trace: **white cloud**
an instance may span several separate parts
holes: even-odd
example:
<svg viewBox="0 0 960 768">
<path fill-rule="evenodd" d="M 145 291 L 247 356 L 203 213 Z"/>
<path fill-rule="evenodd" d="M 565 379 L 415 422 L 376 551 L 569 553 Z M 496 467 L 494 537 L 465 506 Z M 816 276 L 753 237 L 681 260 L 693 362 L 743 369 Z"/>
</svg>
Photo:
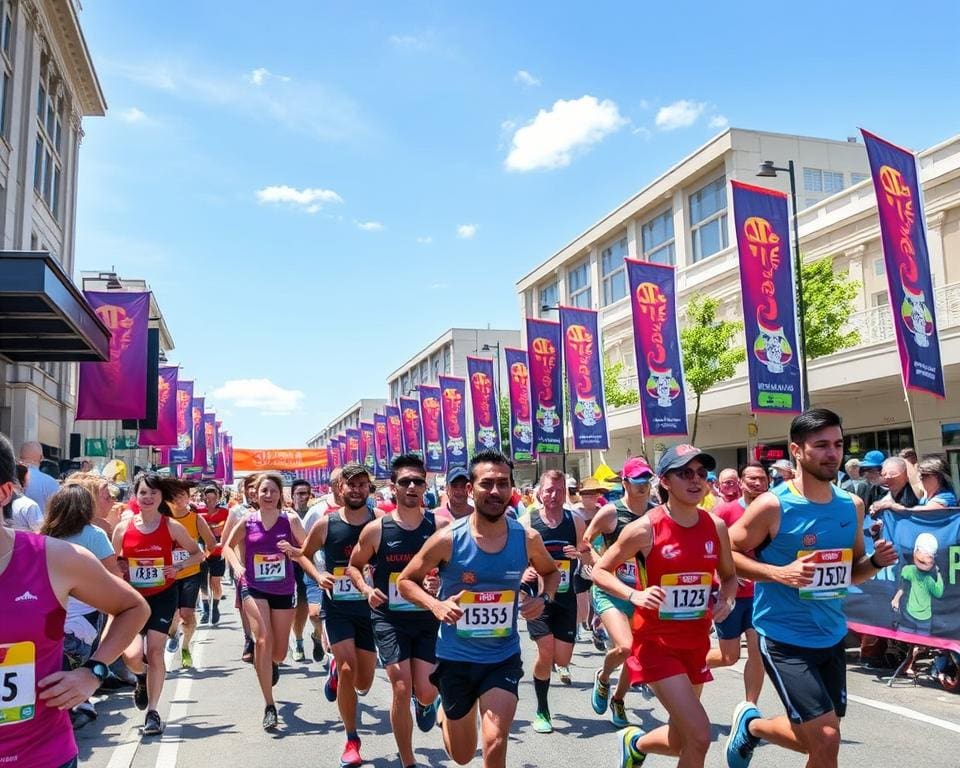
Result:
<svg viewBox="0 0 960 768">
<path fill-rule="evenodd" d="M 257 68 L 245 75 L 245 79 L 253 85 L 258 87 L 262 86 L 270 79 L 274 79 L 283 82 L 290 82 L 291 78 L 287 76 L 277 75 L 264 68 Z"/>
<path fill-rule="evenodd" d="M 540 110 L 534 119 L 516 131 L 513 137 L 511 150 L 505 162 L 506 169 L 513 171 L 528 171 L 538 169 L 553 169 L 568 166 L 575 150 L 587 148 L 619 129 L 629 121 L 620 115 L 617 105 L 611 100 L 599 101 L 595 96 L 585 95 L 577 100 L 557 100 L 550 110 Z"/>
<path fill-rule="evenodd" d="M 357 227 L 361 230 L 371 232 L 381 231 L 384 229 L 384 225 L 380 222 L 374 221 L 368 221 L 364 222 L 356 222 Z"/>
<path fill-rule="evenodd" d="M 432 244 L 433 240 L 432 236 L 421 236 L 416 238 L 416 242 L 419 244 Z"/>
<path fill-rule="evenodd" d="M 256 194 L 259 204 L 286 204 L 301 208 L 308 213 L 317 213 L 325 203 L 342 203 L 343 199 L 335 191 L 317 188 L 296 189 L 287 185 L 273 185 L 257 190 Z"/>
<path fill-rule="evenodd" d="M 457 236 L 462 239 L 472 239 L 476 234 L 480 226 L 473 224 L 462 224 L 457 227 Z"/>
<path fill-rule="evenodd" d="M 421 38 L 414 35 L 391 35 L 388 40 L 394 47 L 411 50 L 423 50 L 426 46 L 426 42 Z"/>
<path fill-rule="evenodd" d="M 136 107 L 131 107 L 120 112 L 119 115 L 120 119 L 125 122 L 130 124 L 139 123 L 144 121 L 148 118 L 145 113 Z"/>
<path fill-rule="evenodd" d="M 235 408 L 258 410 L 262 413 L 273 415 L 287 415 L 297 410 L 305 396 L 302 391 L 285 389 L 275 384 L 268 379 L 245 379 L 229 380 L 213 392 L 214 399 L 232 404 Z"/>
<path fill-rule="evenodd" d="M 515 75 L 514 80 L 524 86 L 529 87 L 535 87 L 541 85 L 541 80 L 536 77 L 526 70 L 520 69 Z"/>
<path fill-rule="evenodd" d="M 708 125 L 712 128 L 717 129 L 723 129 L 727 128 L 729 124 L 729 119 L 722 115 L 715 115 L 710 118 Z"/>
<path fill-rule="evenodd" d="M 686 100 L 679 100 L 671 104 L 660 108 L 657 113 L 655 120 L 656 127 L 665 131 L 692 126 L 698 120 L 706 107 L 705 103 Z"/>
</svg>

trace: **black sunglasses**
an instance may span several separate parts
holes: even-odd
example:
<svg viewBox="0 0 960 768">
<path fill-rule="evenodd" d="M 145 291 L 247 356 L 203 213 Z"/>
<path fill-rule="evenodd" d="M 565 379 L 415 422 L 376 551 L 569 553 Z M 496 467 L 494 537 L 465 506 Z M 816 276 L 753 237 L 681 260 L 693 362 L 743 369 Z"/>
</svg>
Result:
<svg viewBox="0 0 960 768">
<path fill-rule="evenodd" d="M 412 478 L 408 477 L 406 478 L 402 478 L 397 480 L 396 484 L 405 488 L 412 485 L 419 488 L 426 486 L 426 480 L 423 478 Z"/>
</svg>

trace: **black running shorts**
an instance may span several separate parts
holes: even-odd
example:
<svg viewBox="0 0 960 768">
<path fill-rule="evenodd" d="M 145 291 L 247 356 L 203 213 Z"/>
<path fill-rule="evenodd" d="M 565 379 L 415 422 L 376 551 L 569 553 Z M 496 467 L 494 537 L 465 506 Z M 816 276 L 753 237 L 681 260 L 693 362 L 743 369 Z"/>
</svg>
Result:
<svg viewBox="0 0 960 768">
<path fill-rule="evenodd" d="M 846 680 L 846 658 L 844 642 L 825 648 L 814 649 L 778 642 L 761 635 L 759 639 L 761 654 L 765 668 L 785 707 L 790 721 L 796 723 L 805 723 L 832 711 L 840 718 L 844 717 L 847 703 Z"/>
<path fill-rule="evenodd" d="M 475 704 L 484 693 L 495 688 L 504 690 L 517 697 L 519 681 L 523 674 L 521 655 L 516 654 L 503 661 L 486 664 L 440 659 L 437 668 L 430 676 L 430 680 L 439 691 L 445 716 L 451 720 L 459 720 L 468 715 Z"/>
</svg>

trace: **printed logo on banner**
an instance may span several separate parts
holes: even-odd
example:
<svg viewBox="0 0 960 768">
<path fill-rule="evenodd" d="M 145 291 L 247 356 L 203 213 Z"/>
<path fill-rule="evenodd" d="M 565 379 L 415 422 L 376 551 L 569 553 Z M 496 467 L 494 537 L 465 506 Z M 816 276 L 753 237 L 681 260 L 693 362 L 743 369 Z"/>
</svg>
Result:
<svg viewBox="0 0 960 768">
<path fill-rule="evenodd" d="M 560 307 L 560 314 L 564 346 L 563 353 L 572 413 L 571 427 L 574 446 L 577 450 L 604 449 L 609 447 L 606 425 L 599 340 L 598 313 L 594 310 L 570 307 Z"/>
<path fill-rule="evenodd" d="M 509 391 L 511 448 L 514 460 L 525 462 L 534 460 L 530 391 L 530 379 L 526 351 L 512 348 L 505 348 L 504 353 L 508 369 L 509 383 Z"/>
<path fill-rule="evenodd" d="M 561 343 L 561 323 L 527 318 L 528 361 L 530 381 L 531 407 L 533 411 L 533 447 L 537 454 L 551 453 L 560 454 L 564 440 L 562 414 L 562 385 L 559 368 Z"/>
<path fill-rule="evenodd" d="M 454 467 L 467 465 L 467 457 L 465 433 L 466 429 L 465 399 L 466 391 L 466 381 L 461 377 L 439 376 L 439 382 L 441 393 L 441 406 L 446 466 L 448 470 Z"/>
<path fill-rule="evenodd" d="M 475 441 L 477 445 L 489 450 L 500 450 L 499 413 L 493 376 L 493 360 L 468 356 L 467 361 L 468 376 L 470 381 Z"/>
<path fill-rule="evenodd" d="M 781 268 L 781 249 L 784 245 L 768 220 L 759 216 L 748 217 L 744 225 L 744 234 L 751 257 L 759 262 L 761 277 L 760 290 L 766 302 L 756 310 L 756 335 L 752 346 L 755 357 L 771 373 L 780 374 L 794 356 L 792 348 L 784 333 L 783 324 L 779 316 L 774 279 L 777 270 Z M 789 260 L 785 266 L 789 269 Z"/>
<path fill-rule="evenodd" d="M 426 469 L 433 472 L 443 472 L 445 465 L 445 453 L 443 427 L 441 413 L 441 391 L 439 386 L 422 384 L 419 388 L 425 454 L 424 458 Z"/>
</svg>

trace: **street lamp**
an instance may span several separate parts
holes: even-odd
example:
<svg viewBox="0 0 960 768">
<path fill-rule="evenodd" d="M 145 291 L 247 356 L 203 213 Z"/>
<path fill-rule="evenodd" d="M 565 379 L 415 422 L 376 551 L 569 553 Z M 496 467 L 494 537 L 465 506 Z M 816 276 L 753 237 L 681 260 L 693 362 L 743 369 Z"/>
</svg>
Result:
<svg viewBox="0 0 960 768">
<path fill-rule="evenodd" d="M 779 172 L 786 172 L 789 176 L 792 213 L 794 264 L 795 285 L 798 321 L 798 356 L 801 368 L 801 409 L 806 410 L 810 403 L 807 370 L 805 330 L 804 324 L 805 312 L 798 228 L 798 212 L 796 188 L 795 167 L 793 160 L 789 160 L 787 167 L 779 167 L 774 165 L 773 161 L 766 160 L 761 163 L 756 176 L 763 178 L 776 178 Z"/>
<path fill-rule="evenodd" d="M 560 415 L 563 426 L 564 435 L 561 446 L 562 470 L 566 476 L 567 469 L 566 434 L 565 404 L 561 396 L 561 413 Z M 542 304 L 541 309 L 542 313 L 554 311 L 560 313 L 560 302 L 552 305 Z M 563 344 L 558 351 L 560 363 L 560 375 L 563 376 Z"/>
</svg>

